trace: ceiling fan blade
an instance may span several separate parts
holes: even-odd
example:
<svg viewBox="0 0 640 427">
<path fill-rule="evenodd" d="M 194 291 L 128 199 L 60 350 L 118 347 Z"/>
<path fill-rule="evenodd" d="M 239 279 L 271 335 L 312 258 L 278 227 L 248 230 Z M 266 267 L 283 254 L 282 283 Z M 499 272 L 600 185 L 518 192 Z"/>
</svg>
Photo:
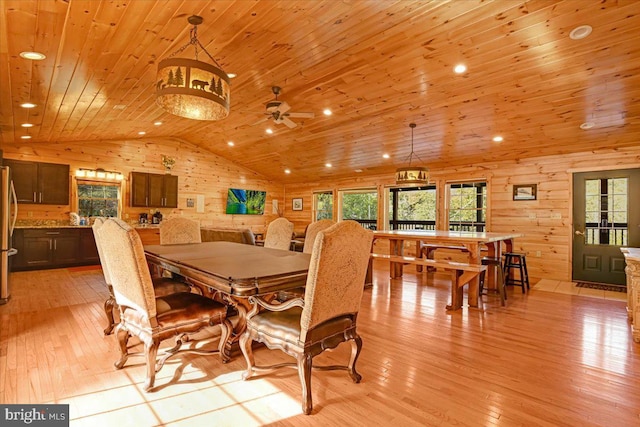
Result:
<svg viewBox="0 0 640 427">
<path fill-rule="evenodd" d="M 252 124 L 251 126 L 254 126 L 265 122 L 271 118 L 269 115 L 268 117 L 266 117 Z"/>
<path fill-rule="evenodd" d="M 314 118 L 315 116 L 315 114 L 311 112 L 291 112 L 287 113 L 287 116 L 294 118 Z"/>
<path fill-rule="evenodd" d="M 283 101 L 278 108 L 278 111 L 282 114 L 290 110 L 291 107 L 290 107 L 288 103 Z"/>
<path fill-rule="evenodd" d="M 279 122 L 284 123 L 287 127 L 292 128 L 298 127 L 297 126 L 297 124 L 291 120 L 286 116 L 281 116 L 281 118 L 279 121 Z"/>
</svg>

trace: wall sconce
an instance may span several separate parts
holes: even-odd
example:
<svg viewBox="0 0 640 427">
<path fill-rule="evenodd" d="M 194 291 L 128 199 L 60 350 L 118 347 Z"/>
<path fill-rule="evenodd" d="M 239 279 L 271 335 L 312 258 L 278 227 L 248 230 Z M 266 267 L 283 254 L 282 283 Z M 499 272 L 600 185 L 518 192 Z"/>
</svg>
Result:
<svg viewBox="0 0 640 427">
<path fill-rule="evenodd" d="M 119 181 L 123 180 L 123 175 L 119 172 L 109 171 L 99 168 L 95 170 L 91 169 L 85 169 L 81 168 L 75 171 L 75 176 L 78 178 L 94 178 L 104 180 L 112 180 Z"/>
</svg>

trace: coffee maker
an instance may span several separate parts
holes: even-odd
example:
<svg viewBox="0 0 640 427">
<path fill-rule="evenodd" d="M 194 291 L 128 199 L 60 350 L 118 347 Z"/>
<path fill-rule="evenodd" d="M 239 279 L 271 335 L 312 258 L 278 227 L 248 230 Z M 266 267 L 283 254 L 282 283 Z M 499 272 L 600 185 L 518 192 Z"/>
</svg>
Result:
<svg viewBox="0 0 640 427">
<path fill-rule="evenodd" d="M 139 223 L 142 224 L 148 224 L 148 214 L 146 213 L 140 213 L 139 216 Z"/>
</svg>

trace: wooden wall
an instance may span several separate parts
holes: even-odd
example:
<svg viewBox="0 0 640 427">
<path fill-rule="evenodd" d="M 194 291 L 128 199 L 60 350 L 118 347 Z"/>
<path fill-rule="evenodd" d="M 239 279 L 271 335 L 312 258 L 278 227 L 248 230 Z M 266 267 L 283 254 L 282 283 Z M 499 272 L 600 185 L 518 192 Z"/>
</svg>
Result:
<svg viewBox="0 0 640 427">
<path fill-rule="evenodd" d="M 530 277 L 563 280 L 571 280 L 571 255 L 573 234 L 572 221 L 572 174 L 576 172 L 640 167 L 640 147 L 625 149 L 615 149 L 561 156 L 543 157 L 475 165 L 469 167 L 431 170 L 431 179 L 438 187 L 439 199 L 444 200 L 443 190 L 448 182 L 458 182 L 462 180 L 486 179 L 488 183 L 488 231 L 501 232 L 518 232 L 526 235 L 516 240 L 516 250 L 526 252 Z M 377 187 L 382 195 L 384 187 L 394 185 L 394 176 L 359 177 L 355 173 L 353 179 L 316 182 L 311 182 L 305 185 L 285 185 L 285 206 L 290 207 L 293 198 L 303 197 L 303 211 L 287 211 L 286 216 L 295 223 L 295 230 L 303 230 L 312 217 L 313 191 L 365 187 Z M 537 184 L 538 195 L 536 201 L 512 201 L 513 184 Z M 376 251 L 385 251 L 386 242 L 379 242 Z M 439 224 L 447 215 L 441 209 L 438 213 Z M 635 203 L 632 197 L 630 203 Z"/>
<path fill-rule="evenodd" d="M 4 145 L 4 158 L 70 164 L 72 173 L 78 168 L 100 168 L 119 171 L 125 175 L 123 214 L 134 222 L 142 210 L 128 207 L 128 176 L 130 171 L 162 173 L 161 154 L 176 158 L 176 164 L 172 173 L 179 176 L 179 208 L 161 210 L 163 215 L 180 214 L 200 220 L 203 225 L 242 228 L 247 227 L 256 232 L 264 232 L 267 224 L 279 215 L 272 212 L 272 200 L 276 199 L 282 214 L 294 223 L 296 231 L 302 232 L 312 220 L 313 192 L 343 189 L 374 187 L 382 194 L 385 187 L 394 185 L 393 176 L 375 176 L 361 177 L 357 175 L 352 179 L 318 181 L 292 185 L 268 181 L 251 171 L 180 140 L 170 139 L 139 140 L 109 141 L 78 143 Z M 526 235 L 516 241 L 516 250 L 526 252 L 531 277 L 567 280 L 571 279 L 572 221 L 572 172 L 640 167 L 640 147 L 635 148 L 615 149 L 561 156 L 542 157 L 475 165 L 464 168 L 450 168 L 431 171 L 431 180 L 442 190 L 447 183 L 467 180 L 486 179 L 488 183 L 488 230 L 498 232 L 518 232 Z M 224 210 L 226 199 L 226 191 L 230 186 L 267 190 L 267 208 L 264 216 L 225 215 Z M 66 220 L 74 206 L 21 205 L 19 219 L 47 219 Z M 534 201 L 512 201 L 513 184 L 537 184 L 538 198 Z M 205 213 L 197 213 L 195 208 L 187 208 L 186 200 L 203 194 L 205 201 Z M 292 198 L 303 198 L 303 211 L 292 211 Z M 441 209 L 437 214 L 440 224 L 447 214 Z M 380 242 L 378 250 L 385 250 L 386 242 Z M 439 191 L 439 198 L 444 201 L 444 191 Z M 72 189 L 75 198 L 75 185 Z"/>
<path fill-rule="evenodd" d="M 20 205 L 18 220 L 69 220 L 69 211 L 75 211 L 76 190 L 74 174 L 78 168 L 100 168 L 123 173 L 126 179 L 122 184 L 123 194 L 122 217 L 132 222 L 137 221 L 139 213 L 156 211 L 129 207 L 129 172 L 134 171 L 165 174 L 161 159 L 162 154 L 175 158 L 176 162 L 171 174 L 178 176 L 179 196 L 178 209 L 159 209 L 165 217 L 173 214 L 186 216 L 200 220 L 203 226 L 250 228 L 255 232 L 264 232 L 266 225 L 279 215 L 272 213 L 272 200 L 279 200 L 279 206 L 283 207 L 284 195 L 282 184 L 269 181 L 251 171 L 201 149 L 189 143 L 174 139 L 136 139 L 121 141 L 90 141 L 82 143 L 57 143 L 37 144 L 23 143 L 14 146 L 6 144 L 2 147 L 6 158 L 34 161 L 69 164 L 72 176 L 71 180 L 72 204 L 68 206 L 38 205 Z M 267 190 L 267 205 L 264 215 L 226 215 L 225 210 L 228 187 Z M 187 207 L 187 197 L 195 200 L 198 195 L 204 196 L 205 207 L 203 213 L 196 213 L 196 207 Z"/>
</svg>

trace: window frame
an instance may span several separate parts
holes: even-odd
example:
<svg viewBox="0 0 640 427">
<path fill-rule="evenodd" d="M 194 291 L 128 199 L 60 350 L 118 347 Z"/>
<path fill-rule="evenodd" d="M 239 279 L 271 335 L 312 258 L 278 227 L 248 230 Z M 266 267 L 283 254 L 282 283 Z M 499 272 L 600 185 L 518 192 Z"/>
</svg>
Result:
<svg viewBox="0 0 640 427">
<path fill-rule="evenodd" d="M 475 229 L 467 231 L 487 232 L 489 207 L 489 185 L 487 179 L 475 179 L 466 181 L 451 181 L 446 183 L 446 196 L 445 203 L 446 207 L 445 212 L 446 230 L 460 230 L 461 227 L 456 228 L 452 228 L 451 216 L 452 212 L 451 204 L 452 198 L 452 190 L 453 186 L 459 186 L 463 188 L 472 186 L 476 188 L 475 202 L 476 220 L 471 222 L 470 227 Z M 484 216 L 484 221 L 481 220 Z"/>
<path fill-rule="evenodd" d="M 117 214 L 116 218 L 121 218 L 123 210 L 124 180 L 120 181 L 106 180 L 98 178 L 86 177 L 75 177 L 75 192 L 73 202 L 73 209 L 80 214 L 80 197 L 78 189 L 79 185 L 87 185 L 110 186 L 117 187 L 118 194 L 117 203 Z"/>
</svg>

